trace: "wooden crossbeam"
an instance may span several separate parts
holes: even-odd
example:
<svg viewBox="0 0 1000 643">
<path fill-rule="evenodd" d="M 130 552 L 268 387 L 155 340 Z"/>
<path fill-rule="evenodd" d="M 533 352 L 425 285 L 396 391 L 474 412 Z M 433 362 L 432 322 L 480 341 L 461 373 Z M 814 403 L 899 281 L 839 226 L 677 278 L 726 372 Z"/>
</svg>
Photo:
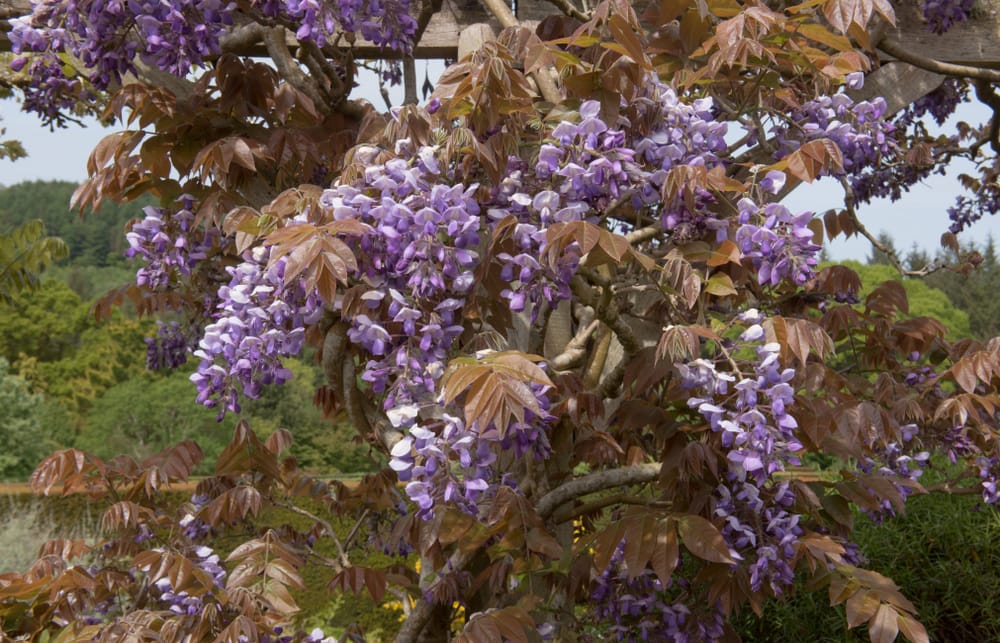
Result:
<svg viewBox="0 0 1000 643">
<path fill-rule="evenodd" d="M 918 53 L 928 58 L 950 63 L 993 68 L 1000 68 L 1000 0 L 977 0 L 972 20 L 954 26 L 942 35 L 935 34 L 926 28 L 922 13 L 916 2 L 911 0 L 905 4 L 895 6 L 897 21 L 897 26 L 886 33 L 907 49 Z"/>
</svg>

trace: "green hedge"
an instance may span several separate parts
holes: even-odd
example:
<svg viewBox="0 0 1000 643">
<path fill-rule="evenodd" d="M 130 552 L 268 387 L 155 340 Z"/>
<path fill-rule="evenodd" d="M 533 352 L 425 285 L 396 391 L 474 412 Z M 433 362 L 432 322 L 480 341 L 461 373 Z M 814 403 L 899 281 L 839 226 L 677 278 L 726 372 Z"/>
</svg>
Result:
<svg viewBox="0 0 1000 643">
<path fill-rule="evenodd" d="M 918 618 L 926 626 L 931 641 L 946 641 L 950 643 L 977 643 L 1000 640 L 1000 522 L 995 510 L 982 506 L 977 497 L 933 495 L 912 497 L 908 502 L 906 514 L 876 525 L 865 517 L 858 517 L 857 541 L 869 561 L 867 567 L 892 578 L 918 609 Z M 868 641 L 866 626 L 847 631 L 843 607 L 829 608 L 827 591 L 800 593 L 786 602 L 768 605 L 760 619 L 748 612 L 737 617 L 738 629 L 747 643 L 770 643 L 776 641 L 808 641 L 818 643 Z"/>
</svg>

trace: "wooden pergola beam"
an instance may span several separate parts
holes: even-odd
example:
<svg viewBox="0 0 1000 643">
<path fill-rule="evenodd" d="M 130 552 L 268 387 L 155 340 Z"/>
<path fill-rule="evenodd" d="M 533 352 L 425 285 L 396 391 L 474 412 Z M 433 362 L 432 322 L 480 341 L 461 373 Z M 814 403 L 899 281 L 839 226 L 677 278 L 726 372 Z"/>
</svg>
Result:
<svg viewBox="0 0 1000 643">
<path fill-rule="evenodd" d="M 926 28 L 924 19 L 917 2 L 895 3 L 897 26 L 888 29 L 886 35 L 910 50 L 919 53 L 925 57 L 948 63 L 1000 69 L 1000 0 L 979 0 L 971 20 L 954 26 L 943 34 L 935 34 Z"/>
</svg>

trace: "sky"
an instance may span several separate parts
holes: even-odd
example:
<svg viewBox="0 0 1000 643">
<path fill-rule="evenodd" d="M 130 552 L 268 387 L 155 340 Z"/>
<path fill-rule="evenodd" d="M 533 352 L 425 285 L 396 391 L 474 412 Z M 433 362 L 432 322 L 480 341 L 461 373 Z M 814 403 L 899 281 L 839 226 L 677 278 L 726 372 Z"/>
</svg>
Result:
<svg viewBox="0 0 1000 643">
<path fill-rule="evenodd" d="M 0 186 L 35 179 L 81 182 L 86 176 L 86 161 L 91 150 L 103 136 L 113 133 L 92 122 L 85 128 L 74 126 L 52 132 L 39 125 L 36 118 L 20 111 L 15 100 L 0 101 L 0 126 L 8 130 L 4 138 L 16 138 L 24 144 L 29 156 L 14 162 L 0 159 Z M 863 223 L 874 235 L 884 231 L 890 234 L 903 255 L 915 246 L 933 255 L 939 247 L 940 236 L 948 227 L 947 209 L 961 191 L 957 179 L 959 172 L 971 172 L 971 164 L 951 168 L 946 176 L 935 175 L 915 187 L 899 201 L 879 200 L 858 209 Z M 830 180 L 800 187 L 784 199 L 787 206 L 795 212 L 810 210 L 821 213 L 843 201 L 839 185 Z M 827 245 L 827 253 L 832 260 L 850 259 L 865 260 L 871 253 L 871 245 L 861 237 L 848 240 L 838 239 Z M 982 244 L 990 235 L 1000 240 L 1000 217 L 993 216 L 981 221 L 959 236 L 961 241 Z M 984 106 L 964 105 L 952 119 L 978 123 L 989 116 Z M 373 81 L 363 82 L 359 93 L 381 108 L 384 104 Z M 418 85 L 426 74 L 436 78 L 441 66 L 425 69 L 423 62 L 417 62 Z M 396 93 L 393 100 L 399 101 L 401 97 Z"/>
</svg>

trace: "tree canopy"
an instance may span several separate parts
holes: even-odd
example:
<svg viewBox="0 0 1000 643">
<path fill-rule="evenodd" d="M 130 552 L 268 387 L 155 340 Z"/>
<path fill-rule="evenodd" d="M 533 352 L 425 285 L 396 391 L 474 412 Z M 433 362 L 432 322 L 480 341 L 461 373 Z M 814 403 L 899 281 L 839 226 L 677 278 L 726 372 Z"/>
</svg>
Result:
<svg viewBox="0 0 1000 643">
<path fill-rule="evenodd" d="M 970 92 L 994 107 L 999 73 L 987 67 L 932 59 L 899 42 L 895 8 L 886 0 L 577 2 L 553 0 L 530 26 L 497 0 L 482 3 L 502 31 L 473 26 L 455 37 L 458 60 L 440 76 L 428 103 L 417 106 L 412 61 L 426 35 L 459 9 L 442 2 L 131 2 L 79 0 L 39 3 L 11 21 L 12 82 L 22 87 L 24 107 L 59 126 L 90 110 L 122 128 L 97 145 L 73 202 L 80 209 L 144 197 L 156 200 L 126 233 L 127 254 L 139 263 L 135 281 L 97 303 L 99 317 L 121 302 L 165 321 L 148 345 L 150 367 L 176 368 L 193 356 L 192 391 L 224 421 L 293 376 L 285 361 L 312 346 L 325 376 L 313 399 L 327 416 L 344 418 L 389 465 L 355 485 L 314 480 L 286 456 L 296 427 L 259 437 L 244 416 L 190 502 L 177 509 L 161 503 L 164 485 L 189 478 L 204 456 L 191 439 L 157 453 L 110 458 L 72 448 L 48 456 L 31 477 L 36 490 L 86 491 L 109 502 L 101 544 L 55 541 L 28 572 L 0 577 L 0 617 L 9 637 L 237 641 L 327 641 L 331 632 L 296 630 L 294 590 L 303 587 L 307 569 L 322 568 L 331 591 L 399 595 L 405 613 L 398 640 L 732 640 L 731 616 L 793 592 L 797 573 L 845 608 L 849 626 L 866 625 L 872 641 L 929 640 L 914 606 L 890 579 L 869 568 L 852 537 L 854 509 L 889 520 L 914 493 L 967 490 L 992 505 L 1000 498 L 997 411 L 1000 340 L 956 339 L 940 321 L 912 310 L 905 286 L 893 278 L 864 293 L 857 271 L 846 265 L 820 266 L 821 243 L 838 235 L 864 234 L 905 275 L 945 271 L 938 261 L 912 270 L 867 231 L 857 207 L 874 198 L 891 197 L 958 157 L 975 161 L 942 244 L 973 268 L 953 233 L 996 208 L 1000 121 L 961 125 L 953 136 L 930 137 L 921 119 L 946 117 Z M 404 82 L 409 101 L 384 113 L 350 97 L 364 55 L 373 56 L 386 82 Z M 815 212 L 791 212 L 781 198 L 822 176 L 840 182 L 844 198 Z M 942 33 L 974 17 L 967 2 L 923 2 L 926 27 Z M 291 509 L 309 525 L 260 526 L 255 520 L 265 505 Z M 221 533 L 239 539 L 224 561 L 204 540 Z M 886 78 L 906 73 L 919 79 L 882 98 Z M 366 546 L 394 557 L 384 564 L 359 561 Z M 930 467 L 943 468 L 935 485 L 920 484 Z M 345 539 L 333 527 L 333 518 L 354 524 Z"/>
</svg>

